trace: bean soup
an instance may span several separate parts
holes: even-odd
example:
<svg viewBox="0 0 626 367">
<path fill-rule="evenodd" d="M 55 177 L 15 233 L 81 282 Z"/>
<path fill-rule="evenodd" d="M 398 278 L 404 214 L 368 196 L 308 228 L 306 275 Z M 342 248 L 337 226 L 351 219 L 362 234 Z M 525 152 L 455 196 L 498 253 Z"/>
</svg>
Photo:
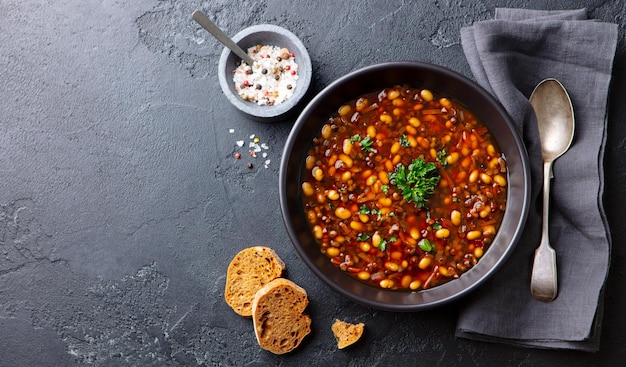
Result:
<svg viewBox="0 0 626 367">
<path fill-rule="evenodd" d="M 417 290 L 430 288 L 457 278 L 474 266 L 488 249 L 502 221 L 506 204 L 507 172 L 505 159 L 487 128 L 472 112 L 452 99 L 427 89 L 417 89 L 406 86 L 396 86 L 365 95 L 341 106 L 335 114 L 329 116 L 314 139 L 305 161 L 302 180 L 304 207 L 312 232 L 324 254 L 339 268 L 363 281 L 382 288 L 396 290 Z"/>
</svg>

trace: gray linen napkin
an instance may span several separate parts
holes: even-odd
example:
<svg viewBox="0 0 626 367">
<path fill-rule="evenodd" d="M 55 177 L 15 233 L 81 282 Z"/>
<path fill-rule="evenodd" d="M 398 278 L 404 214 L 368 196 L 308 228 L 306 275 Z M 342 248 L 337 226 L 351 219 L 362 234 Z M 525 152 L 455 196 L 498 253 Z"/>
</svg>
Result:
<svg viewBox="0 0 626 367">
<path fill-rule="evenodd" d="M 498 273 L 486 284 L 466 298 L 467 306 L 462 307 L 458 321 L 456 335 L 465 338 L 543 348 L 574 349 L 589 351 L 598 351 L 602 311 L 603 289 L 610 261 L 610 238 L 602 204 L 603 186 L 603 162 L 608 92 L 617 40 L 617 25 L 588 20 L 586 9 L 566 11 L 545 11 L 510 9 L 497 9 L 494 20 L 478 22 L 461 30 L 462 46 L 475 78 L 501 102 L 516 123 L 530 157 L 532 189 L 530 213 L 523 235 L 514 252 Z M 573 103 L 576 122 L 575 138 L 570 150 L 555 162 L 553 168 L 551 215 L 550 220 L 551 242 L 556 251 L 559 281 L 559 295 L 552 303 L 542 303 L 531 298 L 529 287 L 533 254 L 540 241 L 542 164 L 536 120 L 528 99 L 536 84 L 548 77 L 557 78 L 568 91 Z"/>
</svg>

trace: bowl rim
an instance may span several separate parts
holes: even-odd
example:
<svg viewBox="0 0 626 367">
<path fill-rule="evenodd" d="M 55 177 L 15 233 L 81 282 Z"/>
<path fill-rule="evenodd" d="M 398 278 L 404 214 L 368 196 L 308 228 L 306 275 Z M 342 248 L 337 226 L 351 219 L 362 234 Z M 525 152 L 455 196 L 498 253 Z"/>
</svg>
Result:
<svg viewBox="0 0 626 367">
<path fill-rule="evenodd" d="M 310 87 L 312 79 L 312 63 L 307 49 L 302 42 L 295 34 L 283 27 L 273 24 L 256 24 L 243 29 L 234 36 L 231 39 L 244 50 L 251 45 L 239 44 L 255 34 L 268 33 L 275 34 L 293 44 L 297 49 L 296 61 L 298 65 L 298 79 L 294 93 L 290 98 L 279 104 L 271 106 L 260 106 L 253 102 L 245 101 L 239 96 L 232 86 L 233 81 L 226 76 L 232 71 L 227 69 L 231 57 L 238 58 L 229 48 L 223 47 L 218 64 L 218 75 L 219 83 L 223 93 L 231 104 L 237 109 L 245 115 L 254 119 L 258 120 L 271 122 L 285 119 L 295 113 L 294 109 L 302 102 Z M 283 45 L 273 45 L 283 47 Z"/>
<path fill-rule="evenodd" d="M 300 114 L 292 128 L 283 150 L 279 174 L 279 192 L 282 217 L 291 241 L 298 255 L 312 272 L 327 285 L 338 293 L 355 302 L 373 308 L 390 311 L 419 311 L 433 308 L 463 297 L 481 285 L 497 271 L 510 255 L 520 238 L 528 216 L 530 201 L 530 169 L 526 148 L 510 116 L 499 101 L 481 86 L 463 75 L 445 67 L 430 63 L 415 61 L 392 61 L 367 66 L 353 71 L 337 79 L 324 88 L 311 100 Z M 351 284 L 360 282 L 334 266 L 337 274 L 333 274 L 333 279 L 322 271 L 319 266 L 306 252 L 299 240 L 299 234 L 290 219 L 290 199 L 287 195 L 288 181 L 289 157 L 298 143 L 297 139 L 307 120 L 320 103 L 324 101 L 337 88 L 365 74 L 380 72 L 392 68 L 419 69 L 453 78 L 470 88 L 474 92 L 480 94 L 502 118 L 506 129 L 515 143 L 515 149 L 520 157 L 514 170 L 524 176 L 515 181 L 522 185 L 513 189 L 522 191 L 515 193 L 521 207 L 512 214 L 508 209 L 500 229 L 504 228 L 505 220 L 517 223 L 512 233 L 505 233 L 499 230 L 491 247 L 474 267 L 465 272 L 459 278 L 426 290 L 412 291 L 396 291 L 385 290 L 361 283 L 358 288 L 370 287 L 374 290 L 364 290 L 366 295 L 358 294 L 343 287 L 338 282 Z M 390 294 L 402 294 L 402 296 L 390 296 L 394 298 L 405 297 L 409 302 L 389 304 L 386 297 L 378 297 L 373 294 Z M 507 194 L 507 209 L 513 192 L 510 179 Z M 507 246 L 494 247 L 501 237 L 507 240 Z M 489 253 L 492 248 L 498 248 L 498 252 Z M 346 103 L 346 99 L 337 103 Z M 360 94 L 369 92 L 364 90 Z"/>
</svg>

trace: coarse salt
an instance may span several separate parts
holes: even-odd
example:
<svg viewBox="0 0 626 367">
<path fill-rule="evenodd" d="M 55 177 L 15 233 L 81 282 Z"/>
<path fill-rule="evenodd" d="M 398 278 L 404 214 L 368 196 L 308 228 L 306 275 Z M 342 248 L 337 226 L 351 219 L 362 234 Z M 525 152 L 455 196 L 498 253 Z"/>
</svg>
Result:
<svg viewBox="0 0 626 367">
<path fill-rule="evenodd" d="M 252 66 L 247 65 L 243 60 L 238 67 L 233 71 L 233 80 L 235 85 L 235 89 L 242 99 L 257 103 L 259 105 L 267 105 L 269 106 L 282 103 L 293 95 L 298 77 L 298 67 L 294 55 L 285 48 L 267 45 L 258 45 L 248 49 L 247 52 L 252 58 L 254 62 Z"/>
</svg>

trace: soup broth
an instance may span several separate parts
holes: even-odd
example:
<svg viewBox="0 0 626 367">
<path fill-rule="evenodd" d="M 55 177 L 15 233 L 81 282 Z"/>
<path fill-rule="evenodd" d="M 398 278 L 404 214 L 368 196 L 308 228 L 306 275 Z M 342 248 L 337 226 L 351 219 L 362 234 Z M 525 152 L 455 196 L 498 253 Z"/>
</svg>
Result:
<svg viewBox="0 0 626 367">
<path fill-rule="evenodd" d="M 377 92 L 364 95 L 341 106 L 336 113 L 328 117 L 313 141 L 306 158 L 302 181 L 304 207 L 312 232 L 324 254 L 340 269 L 377 287 L 396 290 L 417 290 L 430 288 L 457 278 L 474 266 L 488 249 L 502 221 L 506 204 L 507 176 L 506 162 L 488 129 L 471 111 L 452 99 L 427 89 L 418 89 L 405 86 L 395 86 Z"/>
</svg>

